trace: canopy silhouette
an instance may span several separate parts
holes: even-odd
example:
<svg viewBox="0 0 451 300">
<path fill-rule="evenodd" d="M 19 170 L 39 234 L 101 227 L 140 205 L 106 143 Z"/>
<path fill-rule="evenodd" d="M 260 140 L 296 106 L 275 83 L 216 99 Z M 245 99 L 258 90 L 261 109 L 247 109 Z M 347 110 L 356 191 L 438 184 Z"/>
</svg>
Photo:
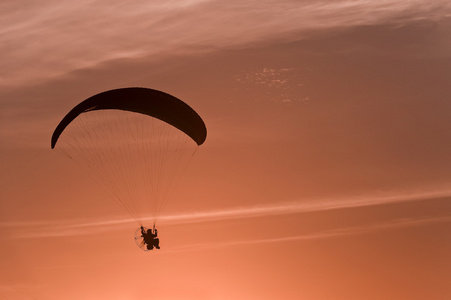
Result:
<svg viewBox="0 0 451 300">
<path fill-rule="evenodd" d="M 207 133 L 205 124 L 201 118 L 192 108 L 182 101 L 175 97 L 166 93 L 154 89 L 135 87 L 110 90 L 97 94 L 85 100 L 73 108 L 62 120 L 56 128 L 52 136 L 51 143 L 51 149 L 55 147 L 59 137 L 66 127 L 78 116 L 83 113 L 96 110 L 101 110 L 112 109 L 128 111 L 144 114 L 157 118 L 177 128 L 185 133 L 195 141 L 198 145 L 202 145 L 206 138 Z"/>
</svg>

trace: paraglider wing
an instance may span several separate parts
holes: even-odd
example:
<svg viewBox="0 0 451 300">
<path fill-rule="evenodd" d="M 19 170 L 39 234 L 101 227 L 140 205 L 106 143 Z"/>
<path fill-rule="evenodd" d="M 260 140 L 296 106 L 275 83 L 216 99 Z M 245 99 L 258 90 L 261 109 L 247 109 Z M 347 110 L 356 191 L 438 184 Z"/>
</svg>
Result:
<svg viewBox="0 0 451 300">
<path fill-rule="evenodd" d="M 131 88 L 124 88 L 112 90 L 100 93 L 89 98 L 74 107 L 63 119 L 59 124 L 52 135 L 51 144 L 51 148 L 54 148 L 61 134 L 68 125 L 78 116 L 83 113 L 96 110 L 114 109 L 135 112 L 151 116 L 161 120 L 177 128 L 185 133 L 199 145 L 203 144 L 206 138 L 206 126 L 200 117 L 192 108 L 182 101 L 175 97 L 161 91 L 145 88 L 133 87 Z"/>
<path fill-rule="evenodd" d="M 72 109 L 57 126 L 51 138 L 51 148 L 72 160 L 84 170 L 87 175 L 107 191 L 129 215 L 141 225 L 143 221 L 153 217 L 153 224 L 155 224 L 164 205 L 171 198 L 171 194 L 193 155 L 206 139 L 207 129 L 201 117 L 188 105 L 175 97 L 160 91 L 146 88 L 132 87 L 102 92 L 83 101 Z"/>
</svg>

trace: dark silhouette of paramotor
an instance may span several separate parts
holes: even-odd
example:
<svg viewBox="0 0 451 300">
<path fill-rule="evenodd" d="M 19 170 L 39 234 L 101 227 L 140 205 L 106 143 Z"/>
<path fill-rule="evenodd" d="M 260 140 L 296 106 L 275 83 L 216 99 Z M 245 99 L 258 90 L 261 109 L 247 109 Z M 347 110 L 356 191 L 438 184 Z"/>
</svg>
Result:
<svg viewBox="0 0 451 300">
<path fill-rule="evenodd" d="M 159 214 L 194 153 L 204 143 L 207 133 L 206 127 L 200 116 L 189 106 L 178 98 L 157 90 L 146 88 L 132 87 L 112 90 L 97 94 L 76 105 L 60 122 L 52 135 L 51 148 L 60 152 L 81 166 L 91 178 L 111 194 L 139 225 L 144 221 L 156 223 Z"/>
</svg>

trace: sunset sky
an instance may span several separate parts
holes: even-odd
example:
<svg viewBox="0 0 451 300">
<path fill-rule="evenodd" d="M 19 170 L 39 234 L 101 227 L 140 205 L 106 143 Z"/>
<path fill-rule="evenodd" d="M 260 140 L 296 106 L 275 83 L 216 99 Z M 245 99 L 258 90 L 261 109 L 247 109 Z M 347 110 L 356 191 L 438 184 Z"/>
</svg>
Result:
<svg viewBox="0 0 451 300">
<path fill-rule="evenodd" d="M 68 1 L 62 0 L 28 1 L 3 0 L 0 9 L 0 300 L 183 299 L 312 299 L 379 299 L 451 300 L 451 31 L 451 2 L 447 0 L 335 0 L 252 0 L 108 1 L 102 0 Z M 164 91 L 185 101 L 203 117 L 208 131 L 207 140 L 196 153 L 158 221 L 161 249 L 145 253 L 136 246 L 133 236 L 138 224 L 77 166 L 49 146 L 53 130 L 67 112 L 84 99 L 103 91 L 125 87 L 145 87 Z"/>
</svg>

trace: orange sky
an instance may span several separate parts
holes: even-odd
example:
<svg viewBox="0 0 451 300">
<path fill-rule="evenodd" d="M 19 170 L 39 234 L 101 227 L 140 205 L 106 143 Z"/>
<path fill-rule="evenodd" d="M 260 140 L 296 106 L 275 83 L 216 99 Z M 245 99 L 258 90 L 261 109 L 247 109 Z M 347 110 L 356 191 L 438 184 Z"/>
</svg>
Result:
<svg viewBox="0 0 451 300">
<path fill-rule="evenodd" d="M 451 295 L 451 183 L 451 89 L 448 81 L 451 76 L 451 4 L 446 1 L 290 1 L 114 1 L 47 1 L 38 4 L 4 0 L 0 5 L 0 161 L 0 299 L 222 299 L 449 299 Z M 111 198 L 68 160 L 49 148 L 51 135 L 58 122 L 75 105 L 90 96 L 109 89 L 137 86 L 159 89 L 184 100 L 203 117 L 209 133 L 159 220 L 161 251 L 144 252 L 135 246 L 133 235 L 137 225 Z"/>
</svg>

